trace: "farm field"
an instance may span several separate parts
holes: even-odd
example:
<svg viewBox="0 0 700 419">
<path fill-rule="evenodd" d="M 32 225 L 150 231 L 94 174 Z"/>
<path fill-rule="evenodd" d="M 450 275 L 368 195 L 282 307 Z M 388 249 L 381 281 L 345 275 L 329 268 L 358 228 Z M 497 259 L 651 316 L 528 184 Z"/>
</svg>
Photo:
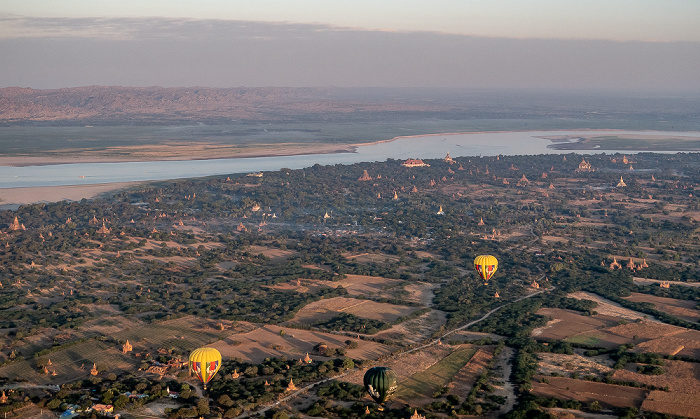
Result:
<svg viewBox="0 0 700 419">
<path fill-rule="evenodd" d="M 613 348 L 622 344 L 644 342 L 670 336 L 684 332 L 686 329 L 666 324 L 648 321 L 636 321 L 598 330 L 581 333 L 573 336 L 566 339 L 567 342 L 576 343 L 581 343 L 608 348 Z"/>
<path fill-rule="evenodd" d="M 700 418 L 700 395 L 694 394 L 684 394 L 653 390 L 647 397 L 641 406 L 643 410 L 697 419 Z"/>
<path fill-rule="evenodd" d="M 598 377 L 602 377 L 607 373 L 611 371 L 612 362 L 605 356 L 592 358 L 583 356 L 576 354 L 570 355 L 566 354 L 546 353 L 538 353 L 539 363 L 538 374 L 547 375 L 557 374 L 566 376 L 573 372 L 575 372 L 582 376 L 594 375 Z"/>
<path fill-rule="evenodd" d="M 584 332 L 603 329 L 614 325 L 618 323 L 619 319 L 614 317 L 600 314 L 593 316 L 584 316 L 574 311 L 562 309 L 550 308 L 541 308 L 537 314 L 553 318 L 545 326 L 533 330 L 532 336 L 539 339 L 563 340 Z"/>
<path fill-rule="evenodd" d="M 285 357 L 289 359 L 302 358 L 308 353 L 314 359 L 330 359 L 320 355 L 314 351 L 314 346 L 322 342 L 327 344 L 329 348 L 346 348 L 345 340 L 351 340 L 357 343 L 358 347 L 354 349 L 347 348 L 347 356 L 357 359 L 374 359 L 391 352 L 391 347 L 374 342 L 357 339 L 351 339 L 344 335 L 290 328 L 285 328 L 272 325 L 264 325 L 245 332 L 237 334 L 230 334 L 225 338 L 209 345 L 220 351 L 224 359 L 237 358 L 245 362 L 258 363 L 269 357 Z"/>
<path fill-rule="evenodd" d="M 412 404 L 422 401 L 427 402 L 437 390 L 451 382 L 458 373 L 469 361 L 478 350 L 471 347 L 459 347 L 440 361 L 425 370 L 412 375 L 401 382 L 401 386 L 395 397 L 397 400 Z"/>
<path fill-rule="evenodd" d="M 604 407 L 627 407 L 631 406 L 640 408 L 649 391 L 648 390 L 602 383 L 559 377 L 552 377 L 534 376 L 532 393 L 540 397 L 554 397 L 566 400 L 578 400 L 585 403 L 589 403 L 593 401 L 597 401 Z M 543 378 L 546 379 L 547 383 L 541 382 Z"/>
<path fill-rule="evenodd" d="M 649 303 L 653 304 L 656 308 L 673 316 L 691 322 L 697 322 L 700 318 L 700 310 L 697 309 L 697 302 L 656 296 L 647 294 L 637 293 L 632 293 L 632 295 L 624 298 L 630 301 L 636 302 Z"/>
<path fill-rule="evenodd" d="M 493 358 L 493 347 L 484 347 L 477 350 L 471 358 L 454 376 L 447 386 L 448 388 L 448 394 L 456 395 L 462 399 L 466 398 L 481 372 L 486 368 Z"/>
<path fill-rule="evenodd" d="M 395 325 L 372 335 L 372 337 L 379 339 L 386 339 L 404 344 L 414 344 L 428 338 L 438 329 L 446 323 L 446 313 L 439 310 L 432 310 L 420 316 Z"/>
<path fill-rule="evenodd" d="M 667 388 L 672 392 L 700 395 L 700 364 L 674 360 L 664 360 L 664 365 L 660 367 L 665 371 L 660 375 L 649 375 L 636 372 L 638 364 L 628 364 L 625 369 L 618 370 L 613 374 L 613 378 L 619 380 L 636 382 L 654 386 L 660 388 Z"/>
<path fill-rule="evenodd" d="M 635 346 L 635 351 L 657 353 L 667 355 L 673 355 L 686 356 L 700 360 L 700 331 L 683 329 L 679 328 L 678 333 L 667 335 L 641 343 Z"/>
<path fill-rule="evenodd" d="M 400 317 L 408 315 L 417 310 L 415 307 L 401 306 L 385 303 L 380 303 L 373 301 L 342 297 L 334 297 L 313 302 L 303 307 L 291 321 L 291 323 L 304 324 L 311 324 L 317 321 L 330 319 L 341 313 L 345 313 L 352 314 L 359 317 L 387 322 L 391 322 Z"/>
<path fill-rule="evenodd" d="M 600 314 L 610 316 L 632 321 L 640 319 L 648 319 L 653 321 L 657 321 L 654 318 L 645 314 L 629 309 L 623 307 L 598 295 L 592 293 L 581 291 L 576 292 L 568 295 L 569 297 L 584 300 L 589 300 L 597 302 L 598 306 L 594 310 Z"/>
</svg>

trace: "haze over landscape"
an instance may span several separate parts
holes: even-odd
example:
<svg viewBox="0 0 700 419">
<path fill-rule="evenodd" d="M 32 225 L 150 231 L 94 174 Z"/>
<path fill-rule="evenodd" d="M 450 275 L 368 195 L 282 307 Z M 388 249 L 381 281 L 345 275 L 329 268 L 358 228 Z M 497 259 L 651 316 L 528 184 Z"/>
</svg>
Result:
<svg viewBox="0 0 700 419">
<path fill-rule="evenodd" d="M 430 419 L 460 417 L 506 418 L 667 419 L 700 417 L 700 1 L 692 0 L 268 0 L 246 1 L 212 0 L 0 0 L 0 414 L 7 418 L 331 418 Z"/>
</svg>

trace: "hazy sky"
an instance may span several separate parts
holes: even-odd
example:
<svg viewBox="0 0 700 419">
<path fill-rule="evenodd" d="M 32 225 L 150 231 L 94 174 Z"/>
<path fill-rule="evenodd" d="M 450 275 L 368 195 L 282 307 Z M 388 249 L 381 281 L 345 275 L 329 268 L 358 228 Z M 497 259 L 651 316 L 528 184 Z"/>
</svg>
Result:
<svg viewBox="0 0 700 419">
<path fill-rule="evenodd" d="M 665 90 L 700 90 L 700 0 L 269 0 L 60 0 L 0 0 L 0 86 L 51 88 L 87 85 L 234 86 L 410 86 Z"/>
</svg>

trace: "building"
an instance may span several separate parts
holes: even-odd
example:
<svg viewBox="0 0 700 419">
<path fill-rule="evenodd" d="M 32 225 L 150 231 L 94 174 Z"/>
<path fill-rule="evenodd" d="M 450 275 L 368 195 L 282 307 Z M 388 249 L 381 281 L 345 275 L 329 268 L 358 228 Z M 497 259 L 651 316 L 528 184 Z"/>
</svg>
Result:
<svg viewBox="0 0 700 419">
<path fill-rule="evenodd" d="M 627 186 L 624 181 L 622 176 L 621 176 L 620 180 L 616 187 L 621 188 L 621 187 L 625 187 Z"/>
<path fill-rule="evenodd" d="M 445 163 L 453 164 L 458 163 L 453 159 L 452 159 L 448 151 L 447 153 L 444 159 L 443 159 Z"/>
<path fill-rule="evenodd" d="M 582 172 L 590 172 L 594 171 L 590 163 L 585 161 L 585 158 L 582 158 L 582 160 L 579 164 L 579 166 L 577 170 L 575 171 Z"/>
<path fill-rule="evenodd" d="M 358 181 L 367 181 L 372 180 L 372 177 L 368 174 L 367 170 L 364 170 L 362 176 L 361 175 L 358 179 Z"/>
<path fill-rule="evenodd" d="M 420 159 L 408 159 L 402 163 L 402 166 L 407 167 L 429 167 L 430 165 L 425 163 Z"/>
</svg>

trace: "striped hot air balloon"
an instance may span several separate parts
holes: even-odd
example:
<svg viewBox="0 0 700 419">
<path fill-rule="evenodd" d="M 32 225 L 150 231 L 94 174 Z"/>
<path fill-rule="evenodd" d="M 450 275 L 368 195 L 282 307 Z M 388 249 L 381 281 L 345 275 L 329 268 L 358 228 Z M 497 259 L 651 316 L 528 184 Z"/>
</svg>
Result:
<svg viewBox="0 0 700 419">
<path fill-rule="evenodd" d="M 364 386 L 369 395 L 378 403 L 383 403 L 398 389 L 398 381 L 396 373 L 389 367 L 372 367 L 364 374 Z"/>
<path fill-rule="evenodd" d="M 496 271 L 498 266 L 498 261 L 494 256 L 490 255 L 480 255 L 475 258 L 474 263 L 475 269 L 484 281 L 487 281 L 492 278 Z"/>
<path fill-rule="evenodd" d="M 190 373 L 195 375 L 203 384 L 205 391 L 208 382 L 210 381 L 220 368 L 222 363 L 222 357 L 219 351 L 213 348 L 204 347 L 194 350 L 189 357 L 189 367 Z"/>
</svg>

